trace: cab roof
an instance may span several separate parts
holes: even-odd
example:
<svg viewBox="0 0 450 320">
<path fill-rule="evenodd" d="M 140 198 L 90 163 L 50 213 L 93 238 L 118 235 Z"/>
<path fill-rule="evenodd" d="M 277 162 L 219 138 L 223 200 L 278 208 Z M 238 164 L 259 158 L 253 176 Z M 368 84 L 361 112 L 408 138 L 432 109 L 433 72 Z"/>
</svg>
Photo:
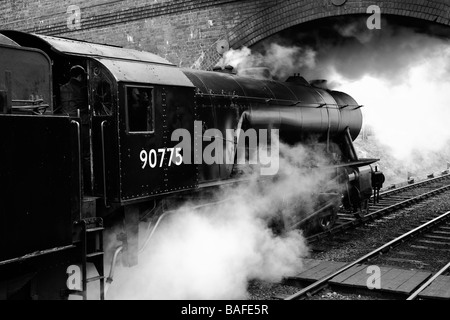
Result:
<svg viewBox="0 0 450 320">
<path fill-rule="evenodd" d="M 173 64 L 159 56 L 148 52 L 114 46 L 93 43 L 71 39 L 54 37 L 42 35 L 32 34 L 37 37 L 38 37 L 46 42 L 59 52 L 72 55 L 77 55 L 102 58 L 108 58 L 129 60 L 133 61 L 153 63 L 173 66 Z"/>
<path fill-rule="evenodd" d="M 106 67 L 118 81 L 154 84 L 168 85 L 190 87 L 195 87 L 192 83 L 180 69 L 165 59 L 152 53 L 148 52 L 108 45 L 57 37 L 35 34 L 30 34 L 18 31 L 4 30 L 0 33 L 15 41 L 21 46 L 38 48 L 45 51 L 50 47 L 51 51 L 61 54 L 70 56 L 91 58 L 98 61 Z"/>
</svg>

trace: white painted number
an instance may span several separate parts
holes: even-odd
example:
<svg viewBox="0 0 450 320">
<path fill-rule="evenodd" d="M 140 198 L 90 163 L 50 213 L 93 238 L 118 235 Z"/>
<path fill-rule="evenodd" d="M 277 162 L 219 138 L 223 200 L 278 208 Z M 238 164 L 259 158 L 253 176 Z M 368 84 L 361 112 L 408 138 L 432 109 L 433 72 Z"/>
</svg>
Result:
<svg viewBox="0 0 450 320">
<path fill-rule="evenodd" d="M 156 150 L 154 150 L 152 149 L 149 154 L 149 164 L 151 168 L 155 168 L 157 165 L 157 154 Z"/>
<path fill-rule="evenodd" d="M 181 148 L 177 148 L 175 149 L 176 151 L 176 159 L 180 159 L 174 163 L 178 166 L 180 166 L 182 164 L 183 160 L 183 158 L 180 152 L 183 150 Z"/>
<path fill-rule="evenodd" d="M 160 167 L 164 167 L 163 166 L 165 155 L 166 149 L 159 149 L 158 152 L 161 153 L 162 153 L 161 161 L 160 163 Z M 170 163 L 169 161 L 169 165 L 170 167 Z"/>
<path fill-rule="evenodd" d="M 142 167 L 142 169 L 146 169 L 145 168 L 147 164 L 148 159 L 148 155 L 146 151 L 144 150 L 142 150 L 140 154 L 140 159 L 143 164 Z"/>
<path fill-rule="evenodd" d="M 140 159 L 142 163 L 142 169 L 144 169 L 148 166 L 153 169 L 157 167 L 158 163 L 158 154 L 161 154 L 161 159 L 159 165 L 161 169 L 164 165 L 164 161 L 166 157 L 166 152 L 170 152 L 170 158 L 168 164 L 169 168 L 173 162 L 176 166 L 180 166 L 183 162 L 183 159 L 181 155 L 181 148 L 169 148 L 167 149 L 158 149 L 158 151 L 153 149 L 149 151 L 143 150 L 140 153 Z"/>
<path fill-rule="evenodd" d="M 171 148 L 173 149 L 170 149 L 171 153 L 170 152 L 169 166 L 170 166 L 173 160 L 173 156 L 175 149 Z"/>
</svg>

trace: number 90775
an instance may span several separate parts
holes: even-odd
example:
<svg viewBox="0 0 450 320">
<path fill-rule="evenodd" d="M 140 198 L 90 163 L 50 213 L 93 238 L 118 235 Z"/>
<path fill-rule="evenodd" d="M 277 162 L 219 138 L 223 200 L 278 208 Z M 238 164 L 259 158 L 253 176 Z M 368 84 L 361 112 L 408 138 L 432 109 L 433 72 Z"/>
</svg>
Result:
<svg viewBox="0 0 450 320">
<path fill-rule="evenodd" d="M 179 167 L 183 162 L 183 158 L 181 154 L 182 148 L 168 148 L 166 149 L 159 149 L 157 150 L 153 149 L 149 151 L 143 150 L 140 153 L 140 159 L 142 163 L 142 169 L 145 169 L 148 165 L 150 168 L 154 168 L 158 167 L 163 168 L 166 157 L 170 155 L 168 165 L 170 167 L 172 163 Z M 161 154 L 160 161 L 158 161 L 158 154 Z"/>
</svg>

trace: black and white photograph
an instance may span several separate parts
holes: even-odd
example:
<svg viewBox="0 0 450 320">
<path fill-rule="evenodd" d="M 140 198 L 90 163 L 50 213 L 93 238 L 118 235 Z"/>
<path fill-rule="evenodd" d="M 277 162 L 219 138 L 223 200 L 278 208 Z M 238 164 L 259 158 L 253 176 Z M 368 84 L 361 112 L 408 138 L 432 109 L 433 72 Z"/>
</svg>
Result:
<svg viewBox="0 0 450 320">
<path fill-rule="evenodd" d="M 150 302 L 149 308 L 173 318 L 281 318 L 313 303 L 315 312 L 331 303 L 397 301 L 450 301 L 450 0 L 82 0 L 1 0 L 0 5 L 0 300 L 105 300 Z"/>
</svg>

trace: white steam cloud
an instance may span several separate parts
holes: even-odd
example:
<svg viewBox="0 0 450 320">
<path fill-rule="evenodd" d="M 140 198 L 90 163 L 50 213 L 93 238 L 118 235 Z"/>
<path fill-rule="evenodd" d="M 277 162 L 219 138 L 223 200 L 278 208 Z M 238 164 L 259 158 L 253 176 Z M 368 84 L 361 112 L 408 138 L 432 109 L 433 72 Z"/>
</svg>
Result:
<svg viewBox="0 0 450 320">
<path fill-rule="evenodd" d="M 355 44 L 341 47 L 334 53 L 324 57 L 323 66 L 327 71 L 329 80 L 338 84 L 335 89 L 350 94 L 360 103 L 365 105 L 363 112 L 366 126 L 370 127 L 377 139 L 371 143 L 379 142 L 384 146 L 379 155 L 371 154 L 370 156 L 382 158 L 381 164 L 394 176 L 387 176 L 390 182 L 405 182 L 407 175 L 424 177 L 427 173 L 436 172 L 445 168 L 446 162 L 450 160 L 450 129 L 448 123 L 450 112 L 450 71 L 450 41 L 403 27 L 395 27 L 386 22 L 379 34 L 367 30 L 354 27 L 355 23 L 341 29 L 342 35 L 356 39 L 359 50 L 355 50 Z"/>
<path fill-rule="evenodd" d="M 108 292 L 107 299 L 169 299 L 182 300 L 193 299 L 197 300 L 210 299 L 216 300 L 231 299 L 235 300 L 248 298 L 247 288 L 249 280 L 281 281 L 283 277 L 295 275 L 302 270 L 302 259 L 309 254 L 302 232 L 298 229 L 285 232 L 279 235 L 275 234 L 268 225 L 268 218 L 280 215 L 287 219 L 300 212 L 310 213 L 314 205 L 310 195 L 322 189 L 329 179 L 319 170 L 300 170 L 298 166 L 320 156 L 301 146 L 293 148 L 280 144 L 280 172 L 277 177 L 264 183 L 258 182 L 252 176 L 248 184 L 237 187 L 223 189 L 216 197 L 220 200 L 229 199 L 221 204 L 194 211 L 185 206 L 165 219 L 151 240 L 147 248 L 139 257 L 140 261 L 138 266 L 131 269 L 121 268 L 117 270 L 115 279 Z"/>
<path fill-rule="evenodd" d="M 247 69 L 259 67 L 267 67 L 269 70 L 272 77 L 282 79 L 292 74 L 292 70 L 302 67 L 315 68 L 315 52 L 309 48 L 305 49 L 298 47 L 288 47 L 273 43 L 266 47 L 265 53 L 252 52 L 252 50 L 246 47 L 238 50 L 231 49 L 223 55 L 223 58 L 219 61 L 217 65 L 223 68 L 230 65 L 234 67 L 239 75 Z"/>
<path fill-rule="evenodd" d="M 444 34 L 436 28 L 418 28 L 397 25 L 386 19 L 382 22 L 382 30 L 369 30 L 366 25 L 366 17 L 347 17 L 339 20 L 334 26 L 332 21 L 326 32 L 313 30 L 290 30 L 288 35 L 275 37 L 258 46 L 258 52 L 252 52 L 247 48 L 227 53 L 221 61 L 222 65 L 230 64 L 240 71 L 247 68 L 266 66 L 270 69 L 271 73 L 282 80 L 295 73 L 299 73 L 308 80 L 327 79 L 331 89 L 348 93 L 359 103 L 363 105 L 364 124 L 374 134 L 367 143 L 356 142 L 361 156 L 373 158 L 381 158 L 380 166 L 387 174 L 388 183 L 405 182 L 408 172 L 415 176 L 423 176 L 429 173 L 443 170 L 450 159 L 450 129 L 448 123 L 450 112 L 450 40 L 432 34 Z"/>
</svg>

